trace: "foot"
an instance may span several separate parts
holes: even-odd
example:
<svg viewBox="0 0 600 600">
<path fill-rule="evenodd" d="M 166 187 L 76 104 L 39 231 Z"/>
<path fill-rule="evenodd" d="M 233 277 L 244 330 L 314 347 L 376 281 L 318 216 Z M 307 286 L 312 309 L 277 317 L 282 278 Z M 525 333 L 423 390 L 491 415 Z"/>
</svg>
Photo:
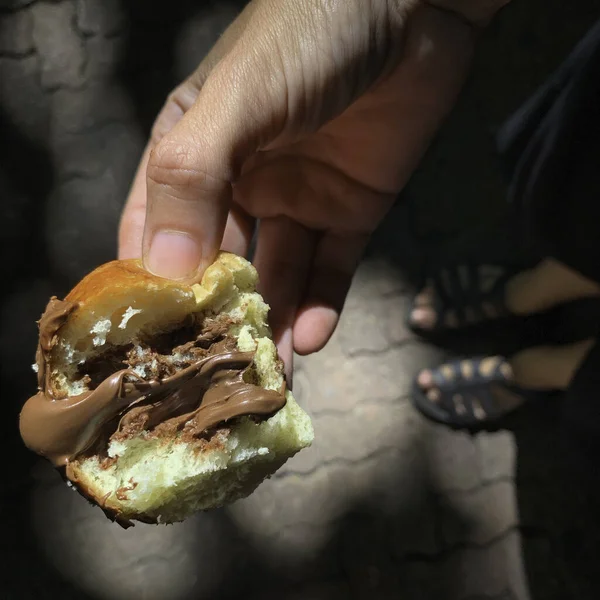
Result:
<svg viewBox="0 0 600 600">
<path fill-rule="evenodd" d="M 483 321 L 499 318 L 508 314 L 504 296 L 504 288 L 511 275 L 505 268 L 492 265 L 471 266 L 466 264 L 441 269 L 436 275 L 429 279 L 426 285 L 415 297 L 409 313 L 408 321 L 411 328 L 421 331 L 432 331 L 453 329 L 477 324 Z"/>
<path fill-rule="evenodd" d="M 519 388 L 514 384 L 512 369 L 508 361 L 502 357 L 485 357 L 451 362 L 434 369 L 428 369 L 421 371 L 416 380 L 413 398 L 416 407 L 426 416 L 438 422 L 461 428 L 467 428 L 479 426 L 496 421 L 519 407 L 530 397 L 539 393 Z"/>
</svg>

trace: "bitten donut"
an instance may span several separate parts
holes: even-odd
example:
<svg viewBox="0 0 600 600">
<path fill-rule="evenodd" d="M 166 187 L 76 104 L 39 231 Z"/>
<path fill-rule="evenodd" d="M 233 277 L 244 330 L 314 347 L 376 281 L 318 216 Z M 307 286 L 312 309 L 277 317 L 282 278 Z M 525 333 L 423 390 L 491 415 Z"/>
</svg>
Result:
<svg viewBox="0 0 600 600">
<path fill-rule="evenodd" d="M 246 496 L 294 454 L 311 444 L 314 435 L 311 420 L 286 389 L 282 366 L 267 323 L 268 307 L 256 291 L 257 273 L 252 265 L 242 257 L 222 252 L 204 274 L 201 283 L 192 286 L 152 276 L 135 260 L 112 261 L 91 272 L 62 300 L 52 298 L 39 322 L 39 343 L 34 368 L 37 372 L 39 392 L 25 403 L 20 416 L 20 432 L 27 447 L 50 460 L 77 490 L 101 507 L 107 515 L 127 527 L 134 520 L 153 523 L 170 523 L 183 520 L 197 511 L 218 507 Z"/>
</svg>

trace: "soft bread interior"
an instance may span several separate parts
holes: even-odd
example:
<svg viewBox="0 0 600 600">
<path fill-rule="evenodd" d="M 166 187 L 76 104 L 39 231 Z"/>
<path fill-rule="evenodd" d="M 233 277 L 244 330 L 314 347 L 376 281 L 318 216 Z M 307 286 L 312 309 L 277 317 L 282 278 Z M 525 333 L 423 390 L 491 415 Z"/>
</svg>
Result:
<svg viewBox="0 0 600 600">
<path fill-rule="evenodd" d="M 201 283 L 190 287 L 153 277 L 142 270 L 137 261 L 115 261 L 102 267 L 87 277 L 67 296 L 67 300 L 78 302 L 79 307 L 61 329 L 51 357 L 50 372 L 55 389 L 66 396 L 81 393 L 95 384 L 81 376 L 90 360 L 102 361 L 102 354 L 131 343 L 140 352 L 144 352 L 144 345 L 138 341 L 175 329 L 191 315 L 200 324 L 212 319 L 227 323 L 228 334 L 234 338 L 240 351 L 255 351 L 254 378 L 263 388 L 277 390 L 283 385 L 283 372 L 267 322 L 268 307 L 256 291 L 257 273 L 249 262 L 232 254 L 222 253 L 206 272 Z M 99 502 L 108 511 L 122 518 L 162 522 L 178 521 L 199 510 L 219 506 L 250 494 L 262 480 L 280 467 L 287 459 L 312 442 L 313 431 L 310 419 L 287 391 L 285 407 L 261 424 L 243 417 L 220 429 L 208 440 L 183 441 L 177 438 L 158 438 L 142 434 L 130 439 L 112 441 L 108 449 L 109 462 L 93 455 L 71 461 L 68 471 L 70 477 L 85 494 Z M 144 360 L 138 366 L 140 375 L 144 374 Z M 186 359 L 173 353 L 173 362 Z"/>
</svg>

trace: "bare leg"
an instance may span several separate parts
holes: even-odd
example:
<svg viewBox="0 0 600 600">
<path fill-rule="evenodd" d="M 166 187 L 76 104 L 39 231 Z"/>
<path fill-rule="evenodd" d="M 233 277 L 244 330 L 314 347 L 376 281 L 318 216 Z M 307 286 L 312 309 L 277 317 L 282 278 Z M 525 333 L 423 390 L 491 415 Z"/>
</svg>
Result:
<svg viewBox="0 0 600 600">
<path fill-rule="evenodd" d="M 587 278 L 563 264 L 553 259 L 548 258 L 539 263 L 536 267 L 517 274 L 506 284 L 505 299 L 506 305 L 510 312 L 518 315 L 533 314 L 570 301 L 587 297 L 600 296 L 600 284 Z M 437 315 L 434 306 L 434 297 L 435 291 L 432 285 L 428 285 L 415 299 L 415 307 L 411 315 L 411 321 L 416 325 L 425 329 L 434 327 L 437 323 Z M 457 325 L 456 315 L 450 310 L 446 318 L 446 325 L 452 327 Z M 493 271 L 490 279 L 492 286 L 494 281 Z M 489 313 L 490 318 L 494 317 L 493 313 Z"/>
<path fill-rule="evenodd" d="M 553 259 L 545 259 L 534 268 L 517 274 L 507 283 L 506 294 L 507 307 L 516 314 L 530 314 L 542 311 L 573 300 L 596 296 L 600 296 L 600 285 L 594 281 L 587 278 L 563 264 Z"/>
<path fill-rule="evenodd" d="M 577 369 L 593 345 L 596 340 L 591 339 L 567 345 L 555 346 L 540 346 L 524 350 L 518 353 L 508 361 L 512 369 L 512 379 L 519 387 L 544 390 L 565 390 L 570 383 Z"/>
</svg>

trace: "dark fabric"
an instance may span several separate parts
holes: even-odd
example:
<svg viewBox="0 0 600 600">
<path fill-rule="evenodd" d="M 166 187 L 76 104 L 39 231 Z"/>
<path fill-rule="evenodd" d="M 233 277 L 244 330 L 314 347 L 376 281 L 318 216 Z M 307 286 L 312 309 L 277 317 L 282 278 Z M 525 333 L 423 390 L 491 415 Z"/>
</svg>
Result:
<svg viewBox="0 0 600 600">
<path fill-rule="evenodd" d="M 498 136 L 498 147 L 510 180 L 510 199 L 522 207 L 527 232 L 534 236 L 539 245 L 541 255 L 553 257 L 592 279 L 600 282 L 600 20 L 592 28 L 563 64 L 535 94 L 505 123 Z"/>
<path fill-rule="evenodd" d="M 600 21 L 598 21 L 544 85 L 506 121 L 498 136 L 498 148 L 510 183 L 509 199 L 518 205 L 526 233 L 533 236 L 541 256 L 553 257 L 590 278 L 600 282 Z M 595 462 L 600 453 L 600 342 L 597 342 L 578 370 L 561 405 L 565 437 L 578 465 L 596 472 Z M 598 336 L 595 324 L 589 335 Z"/>
<path fill-rule="evenodd" d="M 597 473 L 598 466 L 597 459 L 600 455 L 600 343 L 596 342 L 577 371 L 567 391 L 564 401 L 561 406 L 564 423 L 566 426 L 567 440 L 573 447 L 576 454 L 587 458 L 586 464 L 591 460 L 590 467 L 594 462 L 594 472 Z"/>
</svg>

